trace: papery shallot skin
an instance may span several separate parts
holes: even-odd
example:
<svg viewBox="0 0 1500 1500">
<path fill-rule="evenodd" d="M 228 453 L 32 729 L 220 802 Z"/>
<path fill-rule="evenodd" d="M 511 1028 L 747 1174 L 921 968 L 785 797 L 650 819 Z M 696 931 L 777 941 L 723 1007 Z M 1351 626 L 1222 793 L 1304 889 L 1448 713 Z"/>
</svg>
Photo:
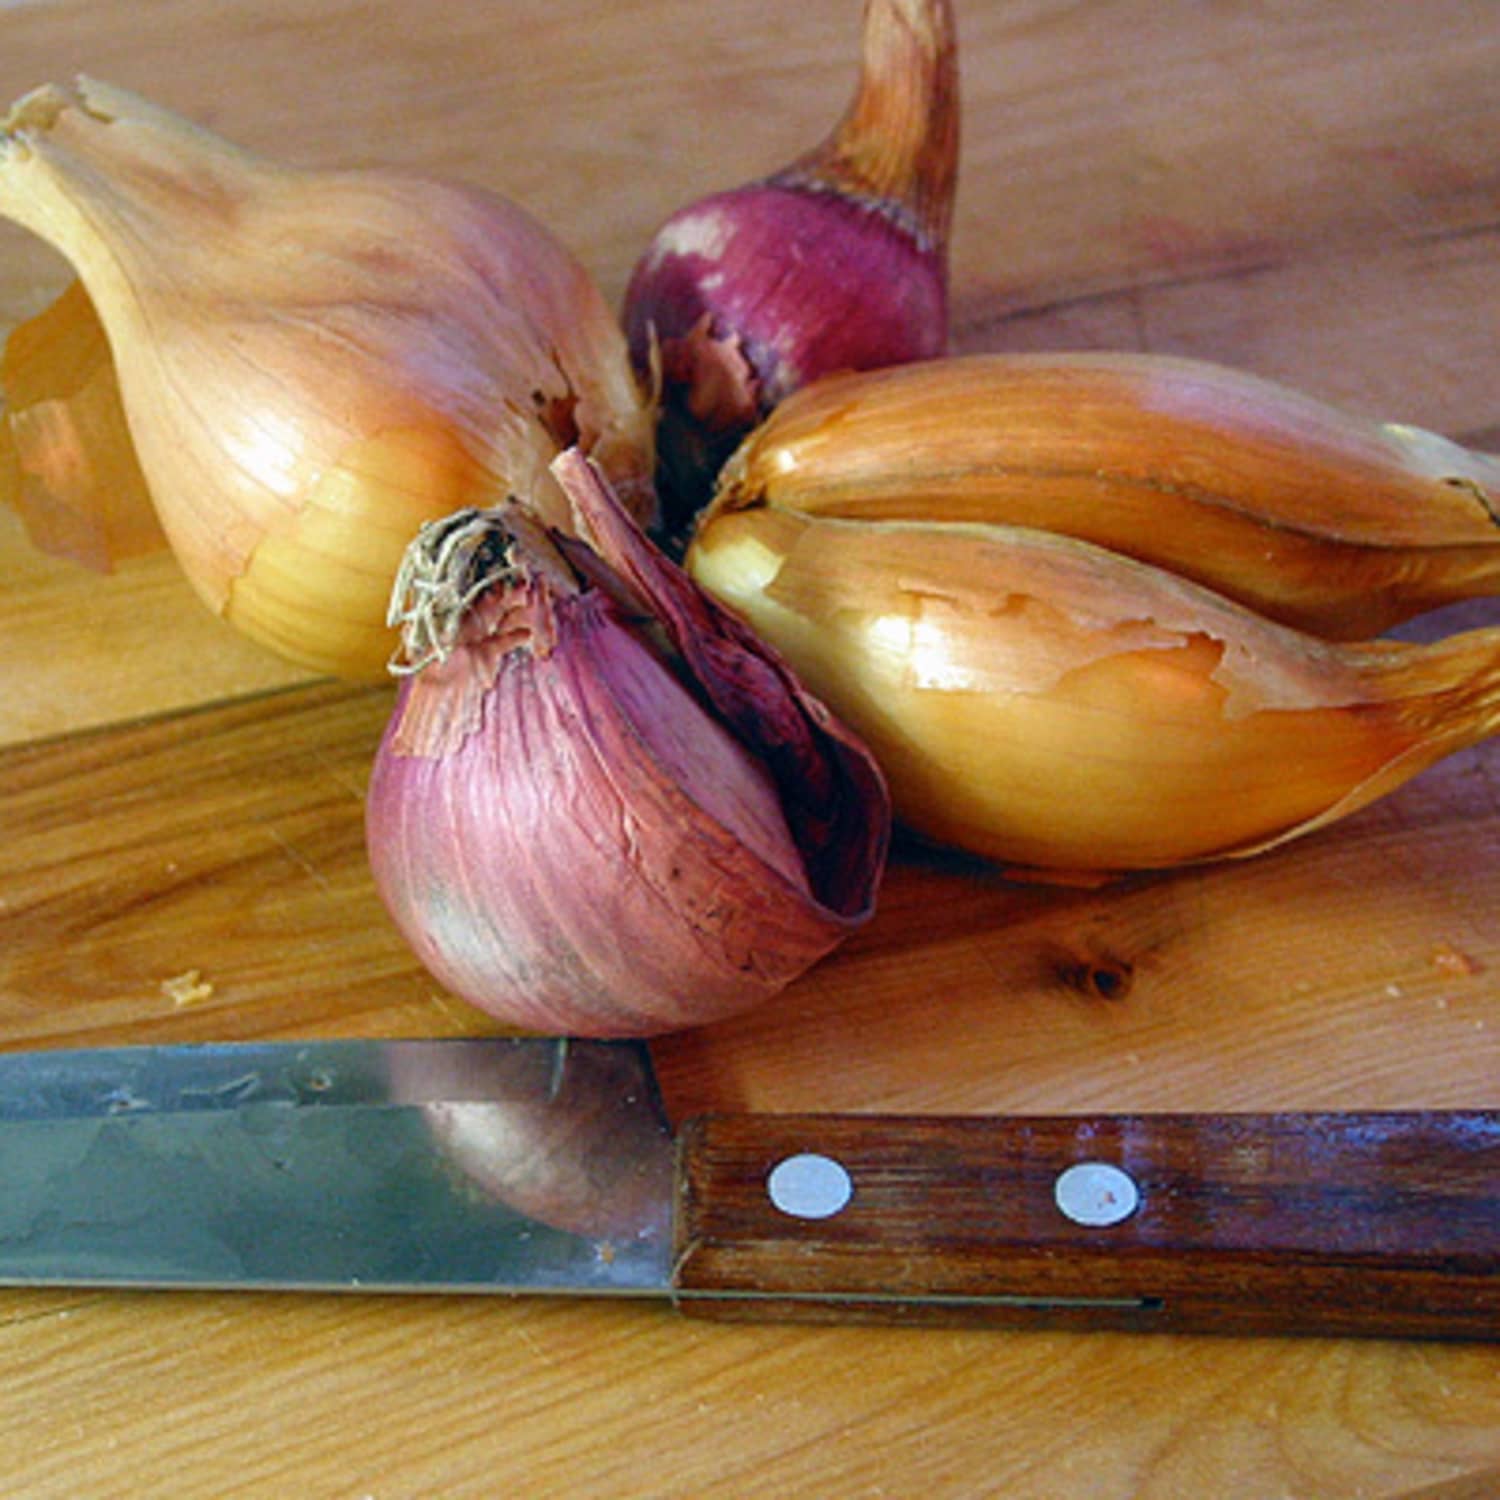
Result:
<svg viewBox="0 0 1500 1500">
<path fill-rule="evenodd" d="M 117 489 L 116 472 L 137 475 L 187 580 L 204 603 L 236 628 L 300 666 L 355 679 L 382 678 L 396 640 L 384 621 L 387 600 L 405 548 L 420 525 L 497 494 L 523 493 L 551 524 L 563 523 L 567 508 L 547 469 L 559 450 L 576 443 L 598 460 L 637 515 L 654 514 L 654 406 L 638 384 L 616 316 L 580 259 L 522 205 L 472 186 L 388 169 L 313 170 L 253 154 L 146 99 L 92 78 L 33 90 L 0 121 L 0 214 L 38 235 L 69 260 L 83 287 L 49 323 L 26 325 L 40 364 L 77 357 L 64 335 L 109 346 L 92 367 L 96 401 L 115 398 L 122 420 L 54 424 L 54 446 L 39 454 L 29 438 L 18 457 L 52 473 L 85 517 Z M 70 406 L 78 373 L 60 381 Z M 91 487 L 78 480 L 83 468 L 104 476 Z M 12 486 L 0 468 L 0 502 Z"/>
<path fill-rule="evenodd" d="M 527 629 L 543 649 L 515 645 L 515 621 L 505 631 L 509 650 L 488 639 L 405 681 L 374 765 L 368 803 L 369 849 L 377 888 L 396 923 L 430 973 L 457 995 L 521 1028 L 585 1036 L 644 1036 L 702 1024 L 765 1001 L 837 944 L 868 916 L 870 896 L 856 909 L 835 910 L 812 897 L 783 824 L 784 854 L 777 850 L 775 829 L 746 836 L 744 825 L 768 822 L 758 799 L 777 797 L 763 770 L 638 638 L 611 600 L 595 591 L 543 602 L 551 617 Z M 411 696 L 434 691 L 432 673 L 492 675 L 479 700 L 477 723 L 440 754 L 413 753 L 401 740 Z M 690 741 L 691 772 L 656 750 L 675 724 Z M 747 804 L 738 832 L 705 809 L 727 797 Z M 658 719 L 645 733 L 636 721 L 649 695 Z M 686 783 L 709 789 L 695 797 Z"/>
<path fill-rule="evenodd" d="M 1426 642 L 1332 642 L 1280 625 L 1186 578 L 1079 539 L 1038 529 L 968 522 L 851 520 L 767 505 L 709 512 L 687 557 L 689 572 L 784 652 L 801 676 L 881 758 L 898 818 L 921 838 L 994 862 L 1012 877 L 1094 885 L 1137 871 L 1249 857 L 1322 829 L 1392 791 L 1438 760 L 1500 733 L 1500 627 L 1473 629 Z"/>
<path fill-rule="evenodd" d="M 843 520 L 1020 526 L 1075 537 L 1190 579 L 1273 620 L 1331 640 L 1371 639 L 1410 618 L 1461 600 L 1500 595 L 1500 458 L 1412 425 L 1367 418 L 1287 385 L 1229 366 L 1183 356 L 1097 351 L 965 355 L 825 378 L 788 397 L 731 456 L 697 525 L 700 532 L 728 511 L 767 506 Z"/>
</svg>

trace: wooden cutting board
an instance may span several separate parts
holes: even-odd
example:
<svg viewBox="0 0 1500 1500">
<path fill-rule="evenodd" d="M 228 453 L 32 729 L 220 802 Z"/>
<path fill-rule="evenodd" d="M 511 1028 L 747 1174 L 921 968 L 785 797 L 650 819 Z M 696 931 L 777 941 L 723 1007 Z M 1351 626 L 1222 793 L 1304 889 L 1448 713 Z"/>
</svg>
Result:
<svg viewBox="0 0 1500 1500">
<path fill-rule="evenodd" d="M 57 1292 L 0 1292 L 0 1472 L 7 1497 L 652 1497 L 919 1496 L 1057 1500 L 1197 1497 L 1476 1500 L 1500 1493 L 1500 1352 L 1483 1346 L 701 1326 L 649 1307 L 529 1301 Z M 1296 0 L 1289 4 L 961 0 L 967 112 L 954 285 L 959 348 L 1120 347 L 1202 355 L 1283 379 L 1354 408 L 1500 448 L 1500 24 L 1488 5 Z M 662 1040 L 655 1050 L 671 1108 L 1019 1111 L 1494 1106 L 1500 1077 L 1500 757 L 1494 745 L 1457 757 L 1342 825 L 1264 858 L 1079 891 L 1026 888 L 963 862 L 902 850 L 869 928 L 775 1003 L 742 1020 Z M 426 978 L 383 917 L 363 866 L 361 793 L 390 693 L 314 682 L 237 639 L 202 611 L 163 556 L 100 578 L 32 552 L 11 516 L 0 522 L 0 1047 L 345 1035 L 469 1035 L 494 1026 Z M 83 70 L 141 90 L 254 146 L 308 162 L 391 162 L 461 175 L 517 196 L 570 240 L 615 299 L 654 224 L 686 199 L 774 167 L 822 133 L 847 93 L 857 4 L 431 1 L 74 3 L 5 8 L 0 93 Z M 38 309 L 67 275 L 52 254 L 8 228 L 0 236 L 0 324 Z M 1500 620 L 1488 603 L 1428 624 L 1429 631 Z"/>
</svg>

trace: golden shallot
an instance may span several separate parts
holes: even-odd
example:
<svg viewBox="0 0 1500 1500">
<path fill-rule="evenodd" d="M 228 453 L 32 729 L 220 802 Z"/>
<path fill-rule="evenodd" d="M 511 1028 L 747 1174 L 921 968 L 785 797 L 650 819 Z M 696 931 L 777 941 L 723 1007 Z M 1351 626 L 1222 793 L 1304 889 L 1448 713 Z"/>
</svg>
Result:
<svg viewBox="0 0 1500 1500">
<path fill-rule="evenodd" d="M 1204 361 L 1116 353 L 974 355 L 822 380 L 787 399 L 739 449 L 721 476 L 718 507 L 746 507 L 763 502 L 822 516 L 852 519 L 998 523 L 1054 530 L 1168 568 L 1301 629 L 1343 640 L 1375 635 L 1402 619 L 1457 599 L 1500 592 L 1500 460 L 1429 432 L 1362 419 L 1287 387 Z"/>
<path fill-rule="evenodd" d="M 516 492 L 546 517 L 562 519 L 567 507 L 547 469 L 555 454 L 575 444 L 591 453 L 638 515 L 653 511 L 654 411 L 632 372 L 622 331 L 583 266 L 517 205 L 474 189 L 398 172 L 300 169 L 260 158 L 146 100 L 90 78 L 29 93 L 0 125 L 0 213 L 48 240 L 72 264 L 92 307 L 71 307 L 69 328 L 95 313 L 107 336 L 132 453 L 81 454 L 98 471 L 138 463 L 168 539 L 196 593 L 234 626 L 300 664 L 351 676 L 381 675 L 395 641 L 383 617 L 403 551 L 423 522 Z"/>
<path fill-rule="evenodd" d="M 1431 645 L 1329 642 L 1279 625 L 1173 574 L 1078 540 L 1034 529 L 948 522 L 858 522 L 761 506 L 710 513 L 687 557 L 690 574 L 780 650 L 803 679 L 874 750 L 889 781 L 897 819 L 933 840 L 1053 877 L 1092 876 L 1254 853 L 1324 826 L 1381 796 L 1449 753 L 1477 743 L 1500 729 L 1500 628 L 1477 629 Z"/>
</svg>

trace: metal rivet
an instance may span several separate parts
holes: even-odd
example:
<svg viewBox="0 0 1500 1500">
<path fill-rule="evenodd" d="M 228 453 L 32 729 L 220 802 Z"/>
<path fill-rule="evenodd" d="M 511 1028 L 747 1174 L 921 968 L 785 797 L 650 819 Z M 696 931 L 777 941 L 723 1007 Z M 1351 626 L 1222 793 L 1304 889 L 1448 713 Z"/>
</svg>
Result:
<svg viewBox="0 0 1500 1500">
<path fill-rule="evenodd" d="M 1105 1227 L 1120 1223 L 1135 1213 L 1140 1201 L 1139 1190 L 1134 1180 L 1119 1167 L 1103 1162 L 1085 1162 L 1069 1167 L 1058 1176 L 1053 1190 L 1058 1209 L 1074 1223 L 1092 1227 Z"/>
<path fill-rule="evenodd" d="M 838 1161 L 818 1153 L 802 1153 L 781 1160 L 771 1171 L 767 1180 L 768 1192 L 773 1206 L 790 1216 L 805 1219 L 824 1219 L 834 1216 L 846 1207 L 853 1195 L 853 1185 L 849 1173 Z"/>
</svg>

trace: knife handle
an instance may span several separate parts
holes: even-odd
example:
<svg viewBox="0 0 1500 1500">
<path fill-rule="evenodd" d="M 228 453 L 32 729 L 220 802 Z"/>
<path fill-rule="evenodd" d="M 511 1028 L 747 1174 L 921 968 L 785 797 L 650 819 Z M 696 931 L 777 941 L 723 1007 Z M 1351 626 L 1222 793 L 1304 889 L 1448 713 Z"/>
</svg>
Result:
<svg viewBox="0 0 1500 1500">
<path fill-rule="evenodd" d="M 675 1293 L 683 1311 L 717 1318 L 972 1323 L 1009 1327 L 1500 1340 L 1500 1111 L 1359 1114 L 1162 1115 L 978 1118 L 803 1115 L 706 1117 L 688 1123 L 679 1136 Z"/>
</svg>

